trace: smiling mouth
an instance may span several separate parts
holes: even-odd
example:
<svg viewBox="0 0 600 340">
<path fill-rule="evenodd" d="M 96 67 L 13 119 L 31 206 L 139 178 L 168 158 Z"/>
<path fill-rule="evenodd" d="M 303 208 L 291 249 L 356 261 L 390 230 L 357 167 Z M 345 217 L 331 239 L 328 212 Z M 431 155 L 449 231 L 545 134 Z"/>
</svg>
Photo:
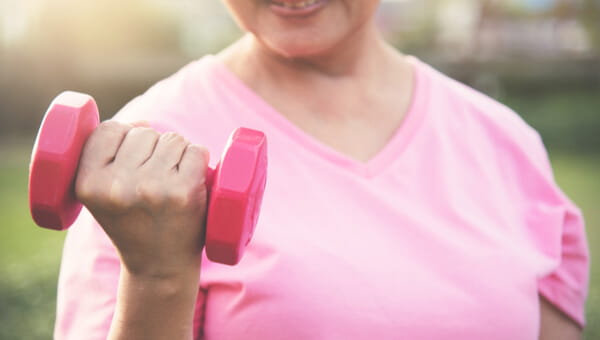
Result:
<svg viewBox="0 0 600 340">
<path fill-rule="evenodd" d="M 271 0 L 273 1 L 269 1 L 274 5 L 282 7 L 289 9 L 292 9 L 299 10 L 308 8 L 322 1 L 323 0 L 314 0 L 296 1 L 292 1 L 276 0 L 278 1 Z"/>
</svg>

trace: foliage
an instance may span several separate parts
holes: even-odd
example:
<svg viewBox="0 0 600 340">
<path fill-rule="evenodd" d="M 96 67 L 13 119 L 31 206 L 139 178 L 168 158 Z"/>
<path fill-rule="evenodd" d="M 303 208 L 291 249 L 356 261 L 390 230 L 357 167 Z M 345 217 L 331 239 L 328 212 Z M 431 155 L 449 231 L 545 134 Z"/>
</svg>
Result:
<svg viewBox="0 0 600 340">
<path fill-rule="evenodd" d="M 600 156 L 600 139 L 598 135 L 600 131 L 600 88 L 596 87 L 575 88 L 571 87 L 557 87 L 541 91 L 523 91 L 516 89 L 507 89 L 507 94 L 499 99 L 523 116 L 528 123 L 536 128 L 542 135 L 546 146 L 556 151 L 567 152 L 584 152 Z"/>
<path fill-rule="evenodd" d="M 30 218 L 27 205 L 27 162 L 29 142 L 13 144 L 5 140 L 0 149 L 0 156 L 4 160 L 0 165 L 0 207 L 3 224 L 0 233 L 0 310 L 0 339 L 51 339 L 55 311 L 55 303 L 57 279 L 63 233 L 57 233 L 36 228 Z"/>
</svg>

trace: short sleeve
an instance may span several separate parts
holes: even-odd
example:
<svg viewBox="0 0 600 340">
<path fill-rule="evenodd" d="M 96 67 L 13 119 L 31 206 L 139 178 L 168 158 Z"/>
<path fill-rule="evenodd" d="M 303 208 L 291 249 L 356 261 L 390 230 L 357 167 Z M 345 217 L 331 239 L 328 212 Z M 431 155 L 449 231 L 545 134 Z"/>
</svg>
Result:
<svg viewBox="0 0 600 340">
<path fill-rule="evenodd" d="M 117 290 L 120 271 L 120 261 L 115 249 L 110 240 L 88 211 L 84 208 L 74 225 L 68 231 L 64 246 L 58 286 L 57 311 L 54 334 L 56 340 L 106 339 L 110 326 L 115 307 Z"/>
<path fill-rule="evenodd" d="M 585 326 L 585 301 L 587 296 L 589 275 L 589 254 L 582 212 L 563 192 L 555 182 L 552 169 L 545 148 L 539 135 L 536 131 L 526 147 L 530 162 L 526 169 L 522 169 L 521 174 L 522 185 L 526 188 L 526 218 L 529 231 L 534 237 L 536 245 L 550 264 L 541 274 L 538 280 L 538 290 L 541 295 L 581 326 Z"/>
<path fill-rule="evenodd" d="M 585 304 L 588 288 L 588 252 L 584 230 L 584 224 L 580 211 L 574 207 L 567 207 L 563 210 L 562 217 L 562 233 L 560 239 L 560 252 L 559 263 L 555 270 L 538 280 L 538 288 L 541 295 L 575 321 L 582 327 L 585 325 Z"/>
</svg>

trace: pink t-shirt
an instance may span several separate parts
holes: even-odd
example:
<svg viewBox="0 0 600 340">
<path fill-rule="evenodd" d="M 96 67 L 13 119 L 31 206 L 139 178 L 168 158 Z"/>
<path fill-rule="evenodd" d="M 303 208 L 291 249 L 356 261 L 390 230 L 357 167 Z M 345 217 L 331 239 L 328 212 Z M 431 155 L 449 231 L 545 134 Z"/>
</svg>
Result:
<svg viewBox="0 0 600 340">
<path fill-rule="evenodd" d="M 253 240 L 240 264 L 234 267 L 203 261 L 196 318 L 196 338 L 214 339 L 537 339 L 539 333 L 539 292 L 579 324 L 584 325 L 584 306 L 588 282 L 588 253 L 582 216 L 578 208 L 556 186 L 541 138 L 512 111 L 469 88 L 450 79 L 413 57 L 417 85 L 407 117 L 385 147 L 367 163 L 358 162 L 319 142 L 296 127 L 255 94 L 212 55 L 193 62 L 131 102 L 115 117 L 121 121 L 148 120 L 161 129 L 177 131 L 193 142 L 207 146 L 212 153 L 211 163 L 214 167 L 230 132 L 239 125 L 265 131 L 269 145 L 269 171 L 263 206 Z M 67 235 L 60 277 L 55 335 L 58 339 L 105 339 L 115 306 L 120 264 L 114 246 L 85 209 Z"/>
</svg>

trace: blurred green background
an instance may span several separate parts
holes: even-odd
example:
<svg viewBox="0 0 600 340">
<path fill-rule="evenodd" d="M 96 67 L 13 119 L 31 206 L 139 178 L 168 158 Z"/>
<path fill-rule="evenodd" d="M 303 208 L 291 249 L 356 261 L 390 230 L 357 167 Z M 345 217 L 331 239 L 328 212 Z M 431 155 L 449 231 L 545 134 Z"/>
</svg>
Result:
<svg viewBox="0 0 600 340">
<path fill-rule="evenodd" d="M 72 89 L 93 94 L 103 113 L 103 118 L 108 118 L 129 100 L 158 80 L 172 73 L 186 63 L 207 53 L 214 53 L 240 35 L 219 1 L 167 0 L 92 1 L 88 0 L 0 0 L 0 219 L 0 339 L 47 339 L 51 337 L 54 317 L 56 283 L 64 233 L 46 231 L 35 227 L 29 216 L 27 204 L 27 166 L 35 132 L 48 103 L 62 90 Z M 404 52 L 415 55 L 454 77 L 483 91 L 512 107 L 541 133 L 550 153 L 557 181 L 563 189 L 584 211 L 592 256 L 591 283 L 587 308 L 588 325 L 584 339 L 600 339 L 600 270 L 594 260 L 600 253 L 600 211 L 597 206 L 600 184 L 600 0 L 397 0 L 383 2 L 377 19 L 388 39 Z"/>
</svg>

